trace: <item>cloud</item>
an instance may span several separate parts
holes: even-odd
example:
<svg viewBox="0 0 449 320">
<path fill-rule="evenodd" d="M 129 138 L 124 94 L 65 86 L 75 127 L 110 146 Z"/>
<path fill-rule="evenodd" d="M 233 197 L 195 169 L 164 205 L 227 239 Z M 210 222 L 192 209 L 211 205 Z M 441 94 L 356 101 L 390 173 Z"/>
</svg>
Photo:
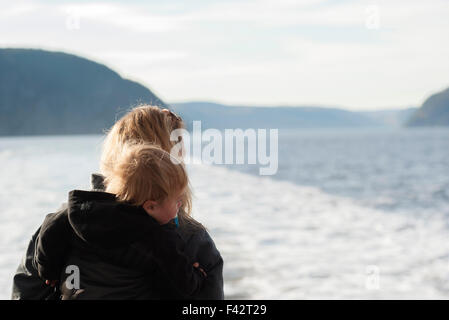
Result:
<svg viewBox="0 0 449 320">
<path fill-rule="evenodd" d="M 105 3 L 84 3 L 82 4 L 63 4 L 59 5 L 59 10 L 64 14 L 68 16 L 72 15 L 84 20 L 89 20 L 98 23 L 107 24 L 129 29 L 135 32 L 165 32 L 180 28 L 180 20 L 176 17 L 164 15 L 153 14 L 149 8 L 132 5 L 128 5 Z"/>
<path fill-rule="evenodd" d="M 0 2 L 2 6 L 2 10 L 0 12 L 0 18 L 7 18 L 22 15 L 33 12 L 33 11 L 39 6 L 34 4 L 28 3 L 20 3 L 15 5 L 11 7 L 7 7 L 7 6 Z"/>
</svg>

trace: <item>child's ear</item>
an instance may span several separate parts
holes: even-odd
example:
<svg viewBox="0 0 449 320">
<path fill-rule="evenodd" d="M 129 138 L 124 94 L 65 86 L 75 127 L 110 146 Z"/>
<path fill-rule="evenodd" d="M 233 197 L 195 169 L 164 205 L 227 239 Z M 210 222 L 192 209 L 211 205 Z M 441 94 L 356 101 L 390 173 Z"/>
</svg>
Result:
<svg viewBox="0 0 449 320">
<path fill-rule="evenodd" d="M 157 206 L 158 205 L 156 201 L 151 200 L 146 200 L 142 206 L 147 213 L 149 214 L 153 214 Z"/>
</svg>

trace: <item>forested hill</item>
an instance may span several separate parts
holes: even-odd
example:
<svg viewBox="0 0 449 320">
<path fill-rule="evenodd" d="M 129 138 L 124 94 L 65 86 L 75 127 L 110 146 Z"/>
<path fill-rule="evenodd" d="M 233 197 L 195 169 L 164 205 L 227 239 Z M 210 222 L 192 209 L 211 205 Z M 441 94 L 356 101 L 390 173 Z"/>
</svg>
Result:
<svg viewBox="0 0 449 320">
<path fill-rule="evenodd" d="M 412 116 L 406 125 L 413 126 L 449 126 L 449 88 L 441 92 L 431 95 L 423 104 Z"/>
<path fill-rule="evenodd" d="M 161 106 L 166 105 L 148 89 L 138 83 L 124 79 L 118 74 L 104 65 L 73 55 L 64 53 L 30 49 L 0 49 L 0 135 L 66 134 L 102 133 L 104 129 L 109 128 L 121 112 L 138 103 L 143 102 Z"/>
</svg>

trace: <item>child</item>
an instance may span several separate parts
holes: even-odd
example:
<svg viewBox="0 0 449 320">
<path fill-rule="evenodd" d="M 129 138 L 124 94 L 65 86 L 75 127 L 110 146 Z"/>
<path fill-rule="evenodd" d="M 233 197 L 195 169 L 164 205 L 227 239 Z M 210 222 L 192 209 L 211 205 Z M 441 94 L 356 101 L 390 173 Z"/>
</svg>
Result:
<svg viewBox="0 0 449 320">
<path fill-rule="evenodd" d="M 175 158 L 160 148 L 149 144 L 143 144 L 136 142 L 130 142 L 123 153 L 118 165 L 112 171 L 111 175 L 104 180 L 107 185 L 106 191 L 117 195 L 118 199 L 125 201 L 137 206 L 141 205 L 149 216 L 153 217 L 161 226 L 172 221 L 178 226 L 178 213 L 183 204 L 187 204 L 191 207 L 191 200 L 190 189 L 188 186 L 188 177 L 185 168 L 179 159 Z M 197 267 L 206 277 L 206 274 L 203 269 L 199 267 L 199 263 L 195 262 L 192 266 Z M 145 200 L 149 196 L 152 200 Z M 144 190 L 139 190 L 140 186 Z"/>
<path fill-rule="evenodd" d="M 71 247 L 75 247 L 79 250 L 90 250 L 111 262 L 144 269 L 148 266 L 156 264 L 167 276 L 178 291 L 187 296 L 192 295 L 200 288 L 207 275 L 197 262 L 193 262 L 183 252 L 184 242 L 176 232 L 175 220 L 179 211 L 186 202 L 190 204 L 191 198 L 187 174 L 183 164 L 159 147 L 146 143 L 133 142 L 125 145 L 121 154 L 115 159 L 116 164 L 105 178 L 106 192 L 73 190 L 69 194 L 69 209 L 65 215 L 47 217 L 42 226 L 39 236 L 35 261 L 40 276 L 53 287 L 59 279 Z M 136 257 L 132 248 L 143 248 L 149 254 Z M 83 294 L 88 293 L 89 288 L 83 288 Z"/>
</svg>

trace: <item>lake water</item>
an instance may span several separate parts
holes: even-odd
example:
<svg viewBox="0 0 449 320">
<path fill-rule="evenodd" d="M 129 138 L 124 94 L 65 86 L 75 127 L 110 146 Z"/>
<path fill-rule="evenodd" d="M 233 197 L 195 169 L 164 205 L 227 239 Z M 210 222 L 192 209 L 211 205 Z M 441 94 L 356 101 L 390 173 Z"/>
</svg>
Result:
<svg viewBox="0 0 449 320">
<path fill-rule="evenodd" d="M 389 211 L 401 212 L 405 210 L 409 213 L 428 215 L 434 213 L 449 212 L 449 128 L 424 128 L 402 129 L 393 129 L 286 130 L 280 130 L 279 147 L 279 168 L 277 174 L 272 177 L 278 180 L 286 180 L 297 184 L 317 187 L 327 193 L 353 198 L 363 205 Z M 258 174 L 258 165 L 234 166 L 228 167 L 252 174 Z"/>
<path fill-rule="evenodd" d="M 299 130 L 279 131 L 279 170 L 275 176 L 258 176 L 258 166 L 223 166 L 189 165 L 189 172 L 194 191 L 194 216 L 206 225 L 224 259 L 225 298 L 245 299 L 374 298 L 449 298 L 449 129 L 405 129 Z M 89 189 L 90 172 L 97 172 L 102 136 L 54 136 L 50 137 L 0 137 L 0 298 L 9 299 L 13 274 L 32 235 L 47 214 L 56 210 L 72 189 Z"/>
</svg>

